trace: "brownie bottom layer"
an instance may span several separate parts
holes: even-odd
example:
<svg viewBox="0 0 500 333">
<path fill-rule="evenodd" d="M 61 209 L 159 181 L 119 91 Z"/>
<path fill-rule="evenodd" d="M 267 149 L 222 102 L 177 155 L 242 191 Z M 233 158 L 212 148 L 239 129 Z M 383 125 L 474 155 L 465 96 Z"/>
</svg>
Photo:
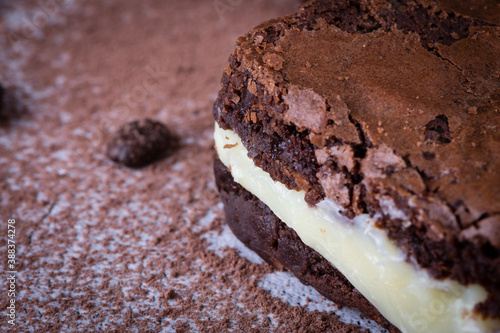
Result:
<svg viewBox="0 0 500 333">
<path fill-rule="evenodd" d="M 312 286 L 324 296 L 339 305 L 357 309 L 366 316 L 372 319 L 393 333 L 400 331 L 384 318 L 375 307 L 364 298 L 339 271 L 330 264 L 323 256 L 303 243 L 295 232 L 283 222 L 260 200 L 234 181 L 229 169 L 216 157 L 214 164 L 214 171 L 217 185 L 225 208 L 226 220 L 235 235 L 247 246 L 259 254 L 264 260 L 280 269 L 289 269 L 302 283 Z"/>
</svg>

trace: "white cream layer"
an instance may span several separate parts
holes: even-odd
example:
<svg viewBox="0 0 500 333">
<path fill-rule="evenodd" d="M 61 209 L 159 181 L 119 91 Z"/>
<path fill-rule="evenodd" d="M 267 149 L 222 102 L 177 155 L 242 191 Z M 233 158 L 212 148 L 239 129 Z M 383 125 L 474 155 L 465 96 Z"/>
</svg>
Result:
<svg viewBox="0 0 500 333">
<path fill-rule="evenodd" d="M 350 220 L 339 214 L 339 206 L 329 200 L 324 200 L 315 207 L 308 206 L 304 199 L 305 192 L 287 189 L 283 184 L 272 180 L 268 173 L 256 166 L 248 156 L 247 151 L 236 134 L 230 130 L 224 130 L 215 124 L 215 145 L 220 159 L 230 171 L 235 181 L 260 199 L 285 223 L 297 233 L 303 242 L 321 254 L 334 266 L 392 323 L 403 332 L 438 332 L 442 333 L 475 332 L 494 332 L 500 330 L 500 321 L 485 320 L 480 316 L 473 314 L 472 310 L 476 304 L 486 299 L 486 291 L 479 285 L 463 286 L 452 280 L 439 281 L 431 277 L 423 270 L 418 269 L 404 260 L 404 255 L 388 238 L 384 231 L 374 227 L 374 221 L 366 214 Z"/>
</svg>

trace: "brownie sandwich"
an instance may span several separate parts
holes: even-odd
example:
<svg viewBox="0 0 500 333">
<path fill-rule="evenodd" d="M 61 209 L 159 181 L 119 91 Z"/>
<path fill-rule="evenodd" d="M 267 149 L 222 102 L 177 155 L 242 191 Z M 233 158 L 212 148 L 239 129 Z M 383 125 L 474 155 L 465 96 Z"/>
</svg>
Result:
<svg viewBox="0 0 500 333">
<path fill-rule="evenodd" d="M 301 280 L 338 304 L 355 308 L 393 332 L 500 332 L 500 4 L 496 1 L 331 1 L 306 2 L 296 14 L 263 23 L 239 39 L 222 77 L 222 88 L 214 105 L 216 158 L 214 169 L 228 223 L 236 236 L 271 264 L 291 271 Z"/>
</svg>

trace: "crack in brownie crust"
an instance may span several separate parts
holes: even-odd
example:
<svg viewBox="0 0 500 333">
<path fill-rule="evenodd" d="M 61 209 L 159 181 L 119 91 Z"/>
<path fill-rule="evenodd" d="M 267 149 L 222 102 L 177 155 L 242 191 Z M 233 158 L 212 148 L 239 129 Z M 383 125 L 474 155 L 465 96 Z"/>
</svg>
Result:
<svg viewBox="0 0 500 333">
<path fill-rule="evenodd" d="M 442 10 L 429 1 L 413 2 L 380 1 L 375 5 L 367 1 L 310 1 L 294 16 L 265 22 L 240 39 L 222 78 L 223 87 L 214 106 L 214 115 L 219 125 L 238 134 L 255 163 L 289 188 L 306 190 L 306 202 L 312 205 L 327 197 L 344 207 L 344 214 L 349 217 L 365 213 L 377 218 L 378 224 L 407 255 L 408 260 L 417 263 L 438 279 L 451 278 L 463 284 L 478 283 L 489 291 L 488 299 L 475 308 L 485 316 L 500 316 L 500 119 L 500 30 L 490 14 L 474 18 L 463 10 L 452 12 L 448 3 Z M 305 117 L 298 111 L 305 108 L 312 111 Z"/>
</svg>

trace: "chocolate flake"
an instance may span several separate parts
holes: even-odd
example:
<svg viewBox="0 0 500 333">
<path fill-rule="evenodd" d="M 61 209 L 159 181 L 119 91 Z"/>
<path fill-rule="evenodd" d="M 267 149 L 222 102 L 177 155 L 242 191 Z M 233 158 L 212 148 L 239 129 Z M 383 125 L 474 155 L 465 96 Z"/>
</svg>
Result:
<svg viewBox="0 0 500 333">
<path fill-rule="evenodd" d="M 425 139 L 428 140 L 437 141 L 441 143 L 450 143 L 453 139 L 451 133 L 449 129 L 449 125 L 447 116 L 443 114 L 444 115 L 439 115 L 433 120 L 429 122 L 426 126 L 425 135 Z"/>
</svg>

